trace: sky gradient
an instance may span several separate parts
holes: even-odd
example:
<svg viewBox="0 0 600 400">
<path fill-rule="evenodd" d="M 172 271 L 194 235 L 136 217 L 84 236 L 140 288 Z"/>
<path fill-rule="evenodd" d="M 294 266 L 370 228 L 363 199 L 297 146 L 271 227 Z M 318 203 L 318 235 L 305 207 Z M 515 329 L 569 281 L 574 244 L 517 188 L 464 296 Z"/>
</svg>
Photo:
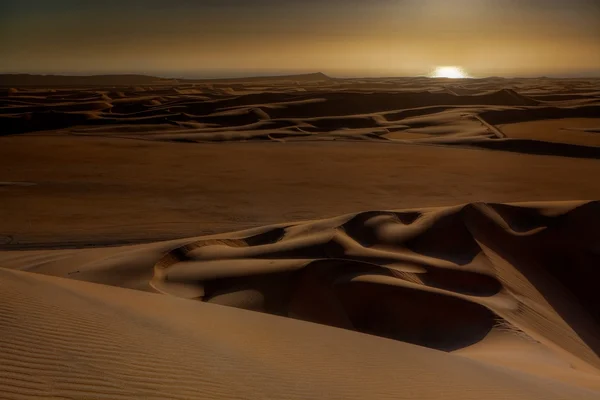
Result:
<svg viewBox="0 0 600 400">
<path fill-rule="evenodd" d="M 474 76 L 600 76 L 600 0 L 315 0 L 168 0 L 103 0 L 0 0 L 0 72 L 83 74 L 108 73 L 138 73 L 192 77 L 218 77 L 311 72 L 319 71 L 335 76 L 410 76 L 427 74 L 438 65 L 458 65 Z"/>
</svg>

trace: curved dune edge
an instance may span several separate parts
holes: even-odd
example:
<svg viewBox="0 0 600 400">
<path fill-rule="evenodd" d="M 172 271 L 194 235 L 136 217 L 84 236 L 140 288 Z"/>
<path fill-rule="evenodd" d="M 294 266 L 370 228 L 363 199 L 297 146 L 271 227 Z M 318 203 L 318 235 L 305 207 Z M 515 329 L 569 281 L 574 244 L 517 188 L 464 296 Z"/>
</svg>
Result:
<svg viewBox="0 0 600 400">
<path fill-rule="evenodd" d="M 549 82 L 521 79 L 499 81 L 492 78 L 451 82 L 437 79 L 386 79 L 381 81 L 331 78 L 317 74 L 281 80 L 260 80 L 212 82 L 167 80 L 144 76 L 131 77 L 132 83 L 126 84 L 127 77 L 70 77 L 0 76 L 0 81 L 19 83 L 24 86 L 0 90 L 0 136 L 39 132 L 140 140 L 187 143 L 260 142 L 323 142 L 342 141 L 463 147 L 541 155 L 594 159 L 600 158 L 600 140 L 589 131 L 549 134 L 546 128 L 526 129 L 524 134 L 513 135 L 502 130 L 499 125 L 538 121 L 555 127 L 560 119 L 574 120 L 584 118 L 599 124 L 598 81 L 591 79 L 586 81 L 556 80 Z M 53 90 L 45 82 L 63 82 Z M 110 81 L 119 82 L 117 86 L 107 85 Z"/>
<path fill-rule="evenodd" d="M 281 224 L 232 233 L 131 246 L 69 250 L 13 251 L 0 253 L 0 266 L 133 289 L 155 291 L 175 297 L 278 315 L 361 332 L 444 351 L 563 382 L 600 391 L 599 324 L 596 264 L 600 261 L 599 202 L 563 202 L 508 204 L 477 203 L 451 207 L 358 213 L 320 220 Z"/>
<path fill-rule="evenodd" d="M 192 399 L 276 398 L 299 399 L 341 398 L 354 399 L 431 399 L 435 398 L 486 399 L 597 399 L 598 392 L 574 387 L 415 346 L 294 320 L 164 296 L 0 268 L 0 390 L 6 399 L 35 398 L 109 398 L 113 399 L 154 398 Z"/>
<path fill-rule="evenodd" d="M 442 209 L 367 212 L 324 220 L 264 228 L 260 233 L 222 235 L 217 239 L 199 239 L 170 251 L 155 266 L 150 285 L 161 293 L 280 315 L 351 329 L 447 351 L 457 350 L 476 343 L 490 333 L 498 320 L 504 321 L 568 358 L 577 369 L 597 371 L 600 367 L 599 298 L 593 284 L 598 275 L 594 270 L 600 233 L 592 221 L 600 219 L 600 202 L 573 202 L 569 203 L 514 205 L 480 203 Z"/>
</svg>

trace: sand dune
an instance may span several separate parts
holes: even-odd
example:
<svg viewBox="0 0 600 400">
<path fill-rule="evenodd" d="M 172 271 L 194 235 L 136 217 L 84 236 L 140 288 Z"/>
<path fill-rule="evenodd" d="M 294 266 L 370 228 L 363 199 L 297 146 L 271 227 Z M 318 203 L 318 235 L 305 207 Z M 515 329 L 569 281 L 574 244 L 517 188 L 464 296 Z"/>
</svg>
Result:
<svg viewBox="0 0 600 400">
<path fill-rule="evenodd" d="M 256 398 L 443 399 L 600 399 L 600 301 L 597 286 L 600 257 L 600 186 L 595 178 L 600 174 L 600 80 L 494 78 L 458 80 L 418 78 L 337 79 L 321 74 L 217 80 L 172 80 L 142 76 L 65 77 L 17 75 L 0 77 L 0 332 L 0 398 Z"/>
<path fill-rule="evenodd" d="M 458 398 L 469 399 L 597 399 L 598 392 L 556 382 L 407 344 L 293 320 L 169 297 L 33 274 L 0 269 L 1 280 L 0 324 L 3 333 L 0 343 L 0 389 L 6 399 L 35 398 L 162 398 L 185 399 L 281 398 L 298 399 L 343 398 L 406 399 Z"/>
<path fill-rule="evenodd" d="M 171 81 L 153 77 L 125 76 L 70 77 L 3 75 L 0 83 L 8 88 L 0 99 L 0 129 L 3 134 L 18 134 L 51 129 L 74 135 L 112 135 L 116 130 L 129 139 L 184 142 L 269 141 L 314 141 L 351 140 L 455 146 L 472 146 L 523 153 L 599 159 L 597 140 L 589 137 L 594 133 L 579 134 L 568 132 L 550 141 L 541 134 L 512 136 L 503 134 L 498 125 L 542 120 L 584 118 L 600 121 L 598 80 L 506 80 L 490 79 L 449 81 L 442 79 L 414 78 L 378 80 L 334 79 L 322 74 L 292 76 L 247 78 L 232 80 L 197 81 L 185 80 Z M 121 129 L 125 126 L 153 125 L 142 132 Z M 71 85 L 45 92 L 39 87 Z M 528 126 L 536 132 L 542 129 Z"/>
<path fill-rule="evenodd" d="M 600 210 L 598 201 L 509 205 L 478 203 L 458 207 L 366 212 L 322 220 L 276 225 L 233 233 L 122 247 L 86 249 L 0 252 L 2 266 L 29 272 L 3 272 L 3 332 L 13 332 L 3 341 L 2 366 L 7 374 L 0 385 L 15 396 L 53 390 L 55 395 L 94 393 L 125 397 L 151 390 L 187 397 L 211 391 L 211 396 L 227 398 L 233 395 L 221 385 L 253 371 L 257 378 L 245 390 L 267 390 L 261 382 L 271 381 L 270 390 L 287 392 L 284 397 L 319 397 L 318 393 L 290 390 L 287 379 L 324 382 L 333 395 L 371 393 L 366 397 L 387 398 L 375 389 L 385 382 L 385 392 L 396 398 L 435 398 L 441 391 L 464 398 L 551 398 L 598 398 L 600 391 L 599 325 L 596 264 Z M 220 308 L 215 305 L 246 309 L 394 339 L 390 341 L 302 323 Z M 418 368 L 428 368 L 424 375 L 437 377 L 434 385 L 400 377 L 407 369 L 417 373 Z M 525 360 L 500 355 L 516 348 L 526 349 L 532 357 Z M 48 364 L 51 354 L 39 346 L 61 349 L 54 364 Z M 34 365 L 44 372 L 43 379 L 28 376 Z M 379 366 L 376 381 L 371 377 L 370 357 Z M 208 373 L 219 386 L 193 378 Z M 74 281 L 86 281 L 127 288 L 115 289 Z M 84 369 L 72 370 L 67 360 L 73 360 Z M 346 382 L 349 371 L 363 379 Z M 160 292 L 167 296 L 140 294 L 139 290 Z M 177 373 L 179 380 L 154 378 Z M 324 372 L 331 368 L 339 372 L 339 379 Z M 422 347 L 451 352 L 448 356 Z M 137 364 L 135 375 L 127 368 Z M 361 392 L 349 387 L 359 383 Z M 229 348 L 227 357 L 219 348 Z"/>
</svg>

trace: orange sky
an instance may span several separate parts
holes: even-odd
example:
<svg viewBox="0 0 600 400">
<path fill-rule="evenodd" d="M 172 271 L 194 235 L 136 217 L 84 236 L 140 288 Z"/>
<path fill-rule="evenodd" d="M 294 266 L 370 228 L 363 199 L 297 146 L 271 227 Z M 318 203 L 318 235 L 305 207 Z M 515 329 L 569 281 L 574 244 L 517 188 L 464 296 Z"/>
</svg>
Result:
<svg viewBox="0 0 600 400">
<path fill-rule="evenodd" d="M 428 74 L 437 65 L 458 65 L 474 76 L 502 75 L 507 76 L 600 74 L 600 1 L 590 0 L 353 0 L 305 1 L 285 0 L 183 0 L 157 1 L 0 0 L 0 47 L 2 51 L 1 72 L 60 73 L 144 73 L 177 76 L 228 76 L 321 71 L 335 76 L 412 75 Z"/>
</svg>

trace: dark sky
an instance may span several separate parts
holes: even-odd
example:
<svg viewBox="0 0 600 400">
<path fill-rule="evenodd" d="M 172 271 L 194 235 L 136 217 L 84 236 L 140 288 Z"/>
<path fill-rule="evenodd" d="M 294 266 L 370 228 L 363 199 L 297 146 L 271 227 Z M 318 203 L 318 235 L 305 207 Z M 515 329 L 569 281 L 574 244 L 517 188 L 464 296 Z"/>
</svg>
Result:
<svg viewBox="0 0 600 400">
<path fill-rule="evenodd" d="M 600 0 L 269 0 L 103 0 L 0 0 L 0 72 L 61 73 L 146 73 L 176 76 L 227 76 L 321 71 L 335 76 L 410 75 L 426 74 L 439 65 L 458 65 L 474 76 L 502 75 L 507 76 L 600 74 Z"/>
</svg>

